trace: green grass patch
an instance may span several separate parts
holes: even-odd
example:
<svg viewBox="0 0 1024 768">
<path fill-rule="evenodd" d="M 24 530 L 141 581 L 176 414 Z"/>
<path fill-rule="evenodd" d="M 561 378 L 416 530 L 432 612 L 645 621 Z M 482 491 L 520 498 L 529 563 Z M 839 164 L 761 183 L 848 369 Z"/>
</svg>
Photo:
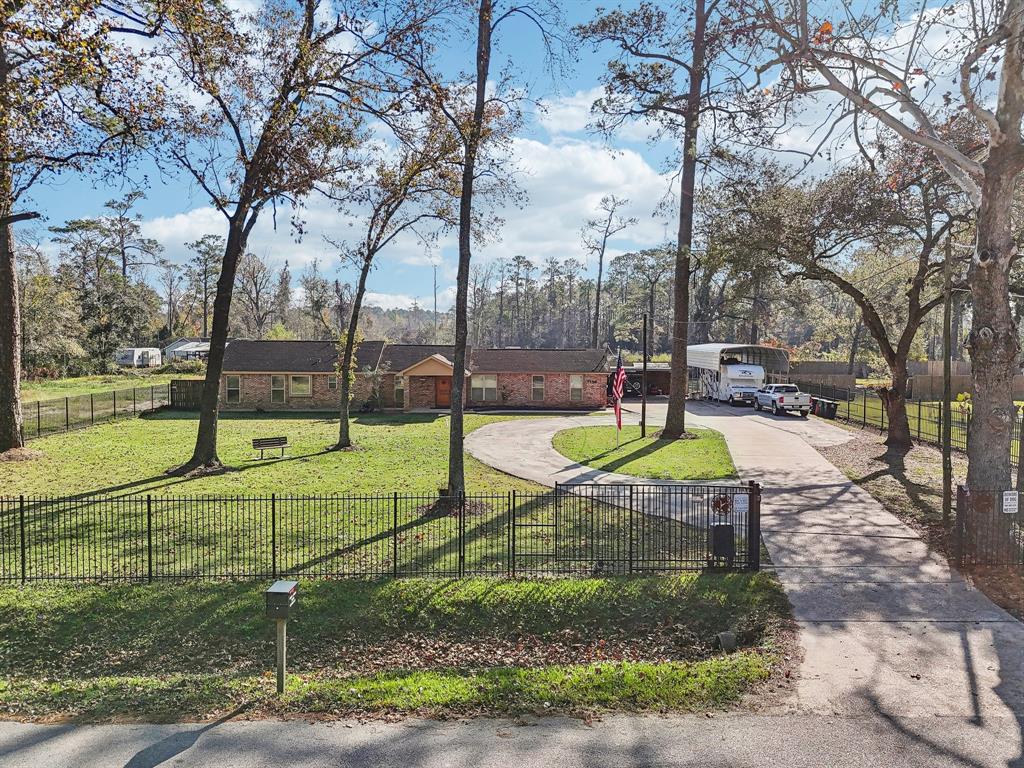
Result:
<svg viewBox="0 0 1024 768">
<path fill-rule="evenodd" d="M 193 374 L 172 373 L 168 374 L 152 374 L 141 371 L 134 372 L 104 375 L 97 375 L 56 379 L 25 380 L 21 383 L 22 399 L 27 402 L 101 393 L 117 390 L 165 385 L 173 379 L 198 378 Z"/>
<path fill-rule="evenodd" d="M 6 680 L 0 683 L 0 711 L 23 717 L 75 716 L 95 720 L 117 717 L 164 720 L 215 715 L 245 705 L 258 712 L 424 712 L 436 715 L 596 709 L 699 711 L 728 706 L 770 673 L 777 660 L 775 640 L 789 607 L 774 577 L 762 574 L 690 574 L 661 578 L 614 578 L 547 581 L 451 580 L 404 580 L 392 582 L 302 582 L 298 612 L 289 625 L 291 682 L 282 700 L 273 695 L 273 625 L 262 616 L 262 584 L 205 583 L 120 587 L 38 586 L 0 589 L 0 653 Z M 715 632 L 735 630 L 741 647 L 732 654 L 717 653 L 710 644 Z"/>
<path fill-rule="evenodd" d="M 338 421 L 324 414 L 222 414 L 219 420 L 218 451 L 228 470 L 220 475 L 195 478 L 168 477 L 165 472 L 190 458 L 198 424 L 196 413 L 167 411 L 36 440 L 30 446 L 44 455 L 34 461 L 0 463 L 0 495 L 36 494 L 61 495 L 84 493 L 220 494 L 235 495 L 283 494 L 434 493 L 447 484 L 449 417 L 435 414 L 363 414 L 354 420 L 352 434 L 358 450 L 337 452 L 329 449 L 337 441 Z M 466 488 L 479 492 L 538 489 L 536 485 L 509 477 L 466 455 Z M 285 458 L 256 461 L 251 445 L 252 438 L 286 435 L 291 445 Z M 466 414 L 465 424 L 467 432 L 489 423 L 523 416 Z"/>
<path fill-rule="evenodd" d="M 606 471 L 620 473 L 644 478 L 678 480 L 702 480 L 736 478 L 736 471 L 724 438 L 720 433 L 709 429 L 690 429 L 697 438 L 686 440 L 664 440 L 649 436 L 641 439 L 639 426 L 624 426 L 616 449 L 616 430 L 614 426 L 568 428 L 554 436 L 553 445 L 563 455 L 579 463 Z"/>
</svg>

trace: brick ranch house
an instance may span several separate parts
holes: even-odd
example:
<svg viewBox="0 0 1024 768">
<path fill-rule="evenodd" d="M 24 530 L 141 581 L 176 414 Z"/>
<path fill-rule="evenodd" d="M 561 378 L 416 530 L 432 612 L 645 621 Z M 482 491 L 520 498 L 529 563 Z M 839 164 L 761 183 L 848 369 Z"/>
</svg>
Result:
<svg viewBox="0 0 1024 768">
<path fill-rule="evenodd" d="M 608 365 L 604 349 L 468 349 L 469 368 L 466 372 L 465 403 L 467 408 L 598 409 L 607 405 Z M 337 410 L 339 394 L 338 367 L 340 350 L 334 341 L 264 341 L 234 340 L 226 347 L 220 393 L 221 409 L 242 411 L 265 410 Z M 449 345 L 414 345 L 367 341 L 359 344 L 355 354 L 356 379 L 353 388 L 352 408 L 358 408 L 371 399 L 376 407 L 403 411 L 450 408 L 453 348 Z"/>
</svg>

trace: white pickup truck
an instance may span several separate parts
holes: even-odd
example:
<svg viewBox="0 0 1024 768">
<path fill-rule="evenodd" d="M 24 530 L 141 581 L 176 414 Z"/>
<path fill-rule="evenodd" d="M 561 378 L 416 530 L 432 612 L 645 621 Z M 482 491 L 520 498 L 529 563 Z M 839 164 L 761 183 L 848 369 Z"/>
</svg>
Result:
<svg viewBox="0 0 1024 768">
<path fill-rule="evenodd" d="M 754 406 L 755 410 L 767 409 L 777 415 L 786 412 L 799 412 L 802 417 L 807 417 L 811 407 L 810 394 L 801 393 L 796 385 L 790 384 L 765 385 L 757 390 Z"/>
</svg>

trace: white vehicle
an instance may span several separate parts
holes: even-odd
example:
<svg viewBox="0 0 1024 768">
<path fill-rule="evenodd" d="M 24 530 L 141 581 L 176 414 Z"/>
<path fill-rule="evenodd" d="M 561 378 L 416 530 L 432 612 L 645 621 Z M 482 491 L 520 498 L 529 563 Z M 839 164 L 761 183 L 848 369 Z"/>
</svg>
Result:
<svg viewBox="0 0 1024 768">
<path fill-rule="evenodd" d="M 161 351 L 157 348 L 127 348 L 116 351 L 115 360 L 118 366 L 139 368 L 158 367 L 162 364 Z"/>
<path fill-rule="evenodd" d="M 785 350 L 758 345 L 712 344 L 690 345 L 687 349 L 687 364 L 697 375 L 700 397 L 735 404 L 753 404 L 757 390 L 763 386 L 766 379 L 766 372 L 777 373 L 788 373 L 788 356 Z"/>
<path fill-rule="evenodd" d="M 797 412 L 803 417 L 807 417 L 811 406 L 810 395 L 801 392 L 795 384 L 777 384 L 762 387 L 757 391 L 754 406 L 755 410 L 767 409 L 777 415 L 788 412 Z"/>
</svg>

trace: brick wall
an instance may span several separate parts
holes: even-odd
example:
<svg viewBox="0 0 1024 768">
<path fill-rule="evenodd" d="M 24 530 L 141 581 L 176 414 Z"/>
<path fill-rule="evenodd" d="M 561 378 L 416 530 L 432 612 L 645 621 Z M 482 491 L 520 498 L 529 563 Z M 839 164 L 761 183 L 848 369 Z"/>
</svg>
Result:
<svg viewBox="0 0 1024 768">
<path fill-rule="evenodd" d="M 329 389 L 328 374 L 311 374 L 311 396 L 305 397 L 292 396 L 286 375 L 286 397 L 283 403 L 271 402 L 271 374 L 240 374 L 240 403 L 228 403 L 226 389 L 227 375 L 221 378 L 220 407 L 225 410 L 244 411 L 262 410 L 267 411 L 279 411 L 338 410 L 340 399 L 340 379 L 337 389 Z M 362 398 L 365 399 L 368 382 L 363 388 Z M 357 399 L 360 388 L 357 378 Z"/>
<path fill-rule="evenodd" d="M 471 399 L 471 379 L 466 380 L 466 404 L 468 408 L 519 408 L 592 410 L 606 406 L 608 375 L 598 373 L 584 374 L 583 401 L 570 401 L 570 374 L 544 374 L 545 384 L 544 401 L 532 400 L 532 373 L 497 373 L 498 401 L 475 401 Z M 339 405 L 340 389 L 329 389 L 327 374 L 311 374 L 312 397 L 294 397 L 287 387 L 285 403 L 271 403 L 271 374 L 240 374 L 241 396 L 239 403 L 227 403 L 225 376 L 221 379 L 221 406 L 224 410 L 247 411 L 304 411 L 313 410 L 336 411 Z M 397 404 L 394 395 L 395 374 L 385 374 L 380 379 L 379 405 L 384 408 L 433 408 L 435 404 L 435 377 L 407 377 L 404 406 Z M 353 387 L 352 408 L 357 409 L 371 396 L 373 383 L 370 377 L 357 373 Z"/>
<path fill-rule="evenodd" d="M 604 408 L 607 400 L 607 374 L 583 374 L 583 401 L 571 401 L 570 396 L 570 374 L 561 373 L 551 374 L 536 374 L 544 376 L 544 400 L 536 400 L 532 398 L 532 380 L 534 374 L 522 373 L 497 373 L 497 401 L 475 401 L 471 399 L 467 402 L 468 407 L 492 408 L 583 409 L 587 410 Z"/>
</svg>

